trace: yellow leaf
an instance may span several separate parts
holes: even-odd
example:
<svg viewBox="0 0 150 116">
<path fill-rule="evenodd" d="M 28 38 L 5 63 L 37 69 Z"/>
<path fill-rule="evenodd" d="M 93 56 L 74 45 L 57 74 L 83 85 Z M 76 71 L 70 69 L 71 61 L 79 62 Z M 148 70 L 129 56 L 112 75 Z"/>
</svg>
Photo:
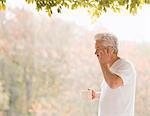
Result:
<svg viewBox="0 0 150 116">
<path fill-rule="evenodd" d="M 6 7 L 3 3 L 2 6 L 2 10 L 6 10 Z"/>
</svg>

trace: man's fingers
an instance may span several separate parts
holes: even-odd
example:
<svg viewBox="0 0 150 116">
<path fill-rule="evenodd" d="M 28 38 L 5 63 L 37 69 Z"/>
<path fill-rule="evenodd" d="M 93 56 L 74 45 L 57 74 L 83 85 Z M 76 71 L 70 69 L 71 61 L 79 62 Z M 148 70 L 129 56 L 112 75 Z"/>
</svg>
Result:
<svg viewBox="0 0 150 116">
<path fill-rule="evenodd" d="M 107 49 L 104 49 L 104 52 L 107 56 L 108 54 Z"/>
<path fill-rule="evenodd" d="M 96 96 L 95 95 L 95 91 L 89 88 L 88 89 L 90 92 L 91 90 L 91 96 L 93 100 Z"/>
<path fill-rule="evenodd" d="M 93 100 L 96 96 L 95 92 L 96 91 L 92 90 L 92 98 Z"/>
</svg>

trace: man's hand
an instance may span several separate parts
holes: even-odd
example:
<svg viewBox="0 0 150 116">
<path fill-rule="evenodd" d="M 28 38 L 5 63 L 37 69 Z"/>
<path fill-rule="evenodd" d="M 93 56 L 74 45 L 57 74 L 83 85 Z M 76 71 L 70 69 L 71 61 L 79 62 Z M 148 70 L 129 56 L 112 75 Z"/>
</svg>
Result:
<svg viewBox="0 0 150 116">
<path fill-rule="evenodd" d="M 97 94 L 94 90 L 90 89 L 87 90 L 92 91 L 91 94 L 92 101 L 93 100 L 98 98 Z"/>
<path fill-rule="evenodd" d="M 110 60 L 110 54 L 109 56 L 108 52 L 106 48 L 103 50 L 98 51 L 97 56 L 99 61 L 101 65 L 104 64 L 108 64 Z"/>
</svg>

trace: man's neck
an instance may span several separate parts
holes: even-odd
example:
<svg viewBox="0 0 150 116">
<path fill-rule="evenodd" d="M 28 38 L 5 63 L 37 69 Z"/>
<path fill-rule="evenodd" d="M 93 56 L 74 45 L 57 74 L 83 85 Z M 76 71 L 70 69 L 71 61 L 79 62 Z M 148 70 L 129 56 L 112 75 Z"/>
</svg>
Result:
<svg viewBox="0 0 150 116">
<path fill-rule="evenodd" d="M 112 59 L 110 63 L 109 64 L 110 68 L 112 66 L 114 62 L 115 62 L 119 59 L 121 58 L 116 55 L 115 57 L 112 57 Z"/>
</svg>

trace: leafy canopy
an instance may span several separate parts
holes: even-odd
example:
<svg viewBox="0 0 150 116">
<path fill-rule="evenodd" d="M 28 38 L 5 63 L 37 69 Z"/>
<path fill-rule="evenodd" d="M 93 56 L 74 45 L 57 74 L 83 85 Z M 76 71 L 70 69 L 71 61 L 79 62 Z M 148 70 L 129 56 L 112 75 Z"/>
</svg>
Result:
<svg viewBox="0 0 150 116">
<path fill-rule="evenodd" d="M 50 16 L 52 15 L 55 9 L 57 9 L 57 12 L 60 13 L 61 13 L 63 8 L 66 8 L 74 10 L 75 9 L 79 8 L 83 8 L 87 9 L 88 12 L 93 16 L 99 16 L 103 13 L 105 13 L 108 9 L 112 9 L 115 12 L 120 12 L 121 9 L 124 8 L 132 14 L 134 14 L 136 13 L 138 8 L 145 4 L 150 4 L 150 0 L 24 0 L 28 3 L 31 4 L 35 3 L 36 4 L 36 8 L 38 11 L 43 10 L 45 10 L 48 14 Z M 7 0 L 0 0 L 0 10 L 5 10 L 6 6 L 5 7 L 6 1 Z"/>
</svg>

